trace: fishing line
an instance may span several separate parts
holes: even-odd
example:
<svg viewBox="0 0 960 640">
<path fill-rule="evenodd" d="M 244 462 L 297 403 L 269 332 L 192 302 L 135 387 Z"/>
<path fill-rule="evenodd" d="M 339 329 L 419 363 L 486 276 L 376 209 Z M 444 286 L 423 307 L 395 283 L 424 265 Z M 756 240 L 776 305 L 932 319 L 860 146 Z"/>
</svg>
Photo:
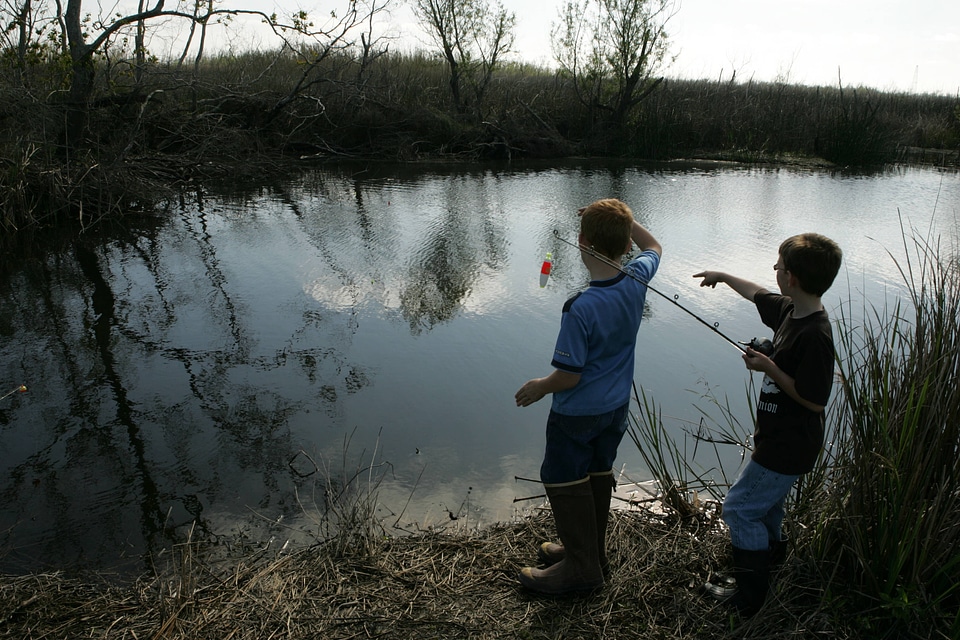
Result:
<svg viewBox="0 0 960 640">
<path fill-rule="evenodd" d="M 619 265 L 607 257 L 582 244 L 571 242 L 560 235 L 559 231 L 555 229 L 553 233 L 557 239 L 592 256 L 623 274 L 646 286 L 650 290 L 676 306 L 694 318 L 736 348 L 742 353 L 747 353 L 745 348 L 719 330 L 719 323 L 709 323 L 695 313 L 685 307 L 678 302 L 679 295 L 669 296 L 654 288 L 650 283 L 635 275 L 626 271 Z"/>
</svg>

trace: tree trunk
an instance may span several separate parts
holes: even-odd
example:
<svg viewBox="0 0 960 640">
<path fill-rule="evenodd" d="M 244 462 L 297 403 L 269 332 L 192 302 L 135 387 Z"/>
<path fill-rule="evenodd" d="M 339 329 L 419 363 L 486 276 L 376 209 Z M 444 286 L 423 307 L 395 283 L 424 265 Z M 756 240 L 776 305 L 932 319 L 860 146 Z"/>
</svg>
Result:
<svg viewBox="0 0 960 640">
<path fill-rule="evenodd" d="M 459 63 L 455 55 L 451 49 L 447 48 L 444 55 L 447 60 L 450 71 L 450 75 L 449 84 L 455 109 L 458 114 L 463 114 L 464 108 L 461 93 L 461 77 Z"/>
<path fill-rule="evenodd" d="M 146 60 L 145 35 L 146 30 L 145 21 L 142 19 L 137 22 L 135 41 L 135 82 L 138 90 L 142 83 L 144 68 Z M 140 0 L 138 7 L 138 13 L 143 13 L 145 9 L 146 0 Z"/>
<path fill-rule="evenodd" d="M 63 151 L 69 156 L 77 149 L 86 132 L 90 96 L 92 95 L 95 70 L 92 63 L 90 47 L 85 42 L 81 20 L 81 0 L 68 0 L 65 15 L 65 25 L 71 61 L 72 75 L 66 108 L 65 127 L 62 137 L 63 143 Z"/>
<path fill-rule="evenodd" d="M 18 54 L 18 72 L 22 73 L 26 67 L 26 56 L 30 31 L 29 23 L 31 16 L 31 0 L 25 0 L 19 18 L 19 38 L 17 54 Z"/>
</svg>

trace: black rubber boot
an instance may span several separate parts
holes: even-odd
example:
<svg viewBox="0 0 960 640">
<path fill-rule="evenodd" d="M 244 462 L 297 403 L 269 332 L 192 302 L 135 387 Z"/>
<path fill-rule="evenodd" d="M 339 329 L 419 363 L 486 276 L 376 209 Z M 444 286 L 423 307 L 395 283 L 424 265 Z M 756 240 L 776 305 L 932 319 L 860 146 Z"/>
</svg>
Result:
<svg viewBox="0 0 960 640">
<path fill-rule="evenodd" d="M 734 570 L 733 572 L 737 587 L 737 593 L 730 599 L 730 603 L 735 606 L 742 616 L 750 617 L 760 610 L 766 598 L 769 585 L 769 570 L 770 550 L 745 550 L 733 546 L 732 551 Z"/>
<path fill-rule="evenodd" d="M 770 553 L 769 560 L 769 566 L 774 569 L 779 568 L 785 560 L 788 549 L 789 548 L 790 540 L 786 535 L 781 534 L 780 540 L 771 540 L 769 544 L 769 549 Z"/>
<path fill-rule="evenodd" d="M 594 506 L 597 528 L 598 550 L 602 569 L 605 576 L 609 574 L 609 562 L 606 555 L 606 534 L 608 523 L 612 492 L 616 485 L 612 470 L 604 473 L 590 474 L 589 478 L 594 500 Z M 564 559 L 565 553 L 563 545 L 550 542 L 543 542 L 538 549 L 538 559 L 544 564 L 549 566 Z"/>
<path fill-rule="evenodd" d="M 545 485 L 560 538 L 564 548 L 564 559 L 544 569 L 526 567 L 521 570 L 519 577 L 521 583 L 529 589 L 542 593 L 555 595 L 592 590 L 602 586 L 604 581 L 599 559 L 596 521 L 593 494 L 589 480 L 585 480 L 571 485 Z"/>
</svg>

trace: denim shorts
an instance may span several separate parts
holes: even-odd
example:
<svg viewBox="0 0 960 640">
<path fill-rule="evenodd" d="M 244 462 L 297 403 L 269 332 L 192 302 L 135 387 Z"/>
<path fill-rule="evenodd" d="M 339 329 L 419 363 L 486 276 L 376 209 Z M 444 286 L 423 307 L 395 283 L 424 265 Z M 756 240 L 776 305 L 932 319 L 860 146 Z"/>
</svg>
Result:
<svg viewBox="0 0 960 640">
<path fill-rule="evenodd" d="M 590 474 L 606 472 L 612 469 L 618 448 L 626 429 L 629 402 L 617 409 L 600 415 L 580 416 L 569 416 L 550 411 L 546 428 L 546 444 L 544 457 L 540 473 L 543 484 L 560 484 L 576 482 L 585 478 Z"/>
<path fill-rule="evenodd" d="M 722 509 L 722 518 L 729 528 L 732 546 L 747 550 L 760 550 L 767 549 L 771 540 L 781 540 L 781 527 L 784 516 L 784 505 L 786 497 L 799 476 L 780 474 L 772 471 L 753 461 L 749 460 L 725 497 Z"/>
</svg>

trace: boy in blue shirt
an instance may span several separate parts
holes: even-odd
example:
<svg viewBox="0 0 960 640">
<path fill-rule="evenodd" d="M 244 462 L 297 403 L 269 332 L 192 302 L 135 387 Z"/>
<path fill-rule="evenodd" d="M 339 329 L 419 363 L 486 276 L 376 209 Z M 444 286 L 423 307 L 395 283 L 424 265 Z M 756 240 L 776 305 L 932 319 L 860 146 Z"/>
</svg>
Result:
<svg viewBox="0 0 960 640">
<path fill-rule="evenodd" d="M 662 248 L 650 232 L 633 219 L 632 211 L 623 201 L 604 198 L 580 210 L 580 233 L 581 259 L 591 275 L 590 286 L 565 302 L 552 363 L 554 371 L 545 377 L 528 380 L 515 395 L 517 405 L 523 408 L 553 393 L 546 431 L 546 447 L 540 473 L 553 513 L 561 544 L 543 543 L 538 554 L 547 568 L 523 567 L 518 578 L 525 587 L 541 593 L 556 594 L 595 589 L 604 583 L 605 537 L 614 478 L 612 468 L 625 428 L 633 379 L 636 339 L 643 312 L 647 286 L 658 270 Z M 634 242 L 642 252 L 620 269 L 621 257 L 631 250 Z"/>
<path fill-rule="evenodd" d="M 757 404 L 754 451 L 723 501 L 722 518 L 729 527 L 736 591 L 707 587 L 707 594 L 730 601 L 744 617 L 752 615 L 761 608 L 768 592 L 770 556 L 786 550 L 781 531 L 785 499 L 799 476 L 813 469 L 824 440 L 824 411 L 832 389 L 835 353 L 830 320 L 820 300 L 838 274 L 843 254 L 837 243 L 819 234 L 807 233 L 790 237 L 781 243 L 775 269 L 780 295 L 770 292 L 758 284 L 718 271 L 705 271 L 695 274 L 702 286 L 714 287 L 721 282 L 755 304 L 762 322 L 774 331 L 773 352 L 769 357 L 749 347 L 742 358 L 748 370 L 765 373 Z"/>
</svg>

